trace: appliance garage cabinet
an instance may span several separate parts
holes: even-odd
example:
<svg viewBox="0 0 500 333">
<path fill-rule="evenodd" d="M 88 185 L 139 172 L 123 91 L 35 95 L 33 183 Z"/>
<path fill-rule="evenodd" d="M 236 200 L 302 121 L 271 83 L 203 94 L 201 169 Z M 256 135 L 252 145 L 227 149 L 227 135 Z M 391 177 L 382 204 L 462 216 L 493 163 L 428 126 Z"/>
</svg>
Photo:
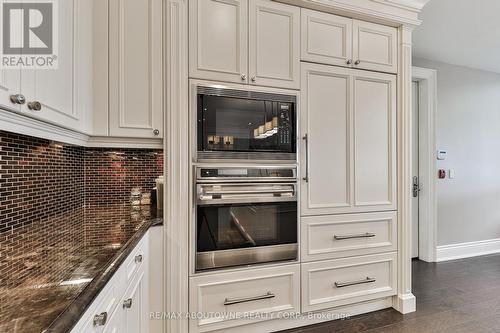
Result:
<svg viewBox="0 0 500 333">
<path fill-rule="evenodd" d="M 173 45 L 185 46 L 176 56 L 189 58 L 188 63 L 173 59 L 173 64 L 183 66 L 189 81 L 171 93 L 189 95 L 190 120 L 176 123 L 190 131 L 183 139 L 193 142 L 189 156 L 180 151 L 173 151 L 193 173 L 185 180 L 192 189 L 187 198 L 194 206 L 186 219 L 188 236 L 189 259 L 180 261 L 172 253 L 166 264 L 185 271 L 186 284 L 168 306 L 196 313 L 228 313 L 267 314 L 256 319 L 236 317 L 206 317 L 171 323 L 172 330 L 192 332 L 271 332 L 317 323 L 328 319 L 304 320 L 309 312 L 328 314 L 357 314 L 392 307 L 403 313 L 415 311 L 415 299 L 411 292 L 411 260 L 409 246 L 410 163 L 408 159 L 411 67 L 411 29 L 419 24 L 418 13 L 422 5 L 391 1 L 360 0 L 355 7 L 350 1 L 268 0 L 171 0 L 171 13 L 178 20 L 170 28 Z M 207 235 L 200 244 L 199 234 L 212 235 L 214 243 L 220 242 L 222 234 L 231 239 L 219 220 L 234 221 L 239 246 L 258 250 L 261 235 L 253 229 L 271 215 L 278 218 L 286 215 L 262 213 L 259 205 L 270 202 L 270 197 L 286 200 L 282 195 L 289 195 L 288 207 L 292 207 L 292 195 L 297 203 L 297 258 L 261 257 L 258 262 L 246 256 L 240 265 L 223 249 L 205 261 L 211 264 L 199 269 L 200 247 L 211 242 Z M 297 146 L 292 159 L 264 158 L 281 151 L 265 141 L 277 134 L 283 139 L 282 115 L 274 110 L 286 109 L 296 131 L 290 130 Z M 284 172 L 289 168 L 288 188 L 281 188 L 284 174 L 269 172 L 274 166 Z M 254 224 L 247 223 L 251 214 L 246 212 L 242 203 L 254 205 Z M 300 313 L 302 317 L 283 320 L 278 319 L 282 313 Z M 275 242 L 279 233 L 276 228 L 267 228 L 268 238 Z M 233 210 L 221 206 L 237 198 L 239 203 Z M 261 147 L 259 154 L 252 150 L 252 140 L 261 139 L 254 147 Z M 278 184 L 270 184 L 262 174 L 263 170 Z M 200 213 L 215 212 L 200 223 Z M 255 192 L 256 188 L 267 193 L 267 200 Z M 226 251 L 245 252 L 233 246 Z M 250 148 L 241 144 L 243 138 L 249 142 Z M 229 123 L 233 125 L 233 132 L 226 129 Z M 180 300 L 189 297 L 187 306 Z M 260 181 L 260 187 L 248 183 Z M 204 151 L 200 146 L 218 151 Z M 202 159 L 212 155 L 219 159 Z M 223 158 L 231 152 L 232 159 Z"/>
<path fill-rule="evenodd" d="M 129 0 L 67 0 L 58 2 L 58 67 L 53 69 L 14 69 L 0 68 L 0 121 L 1 129 L 63 142 L 85 146 L 161 148 L 163 135 L 163 25 L 163 1 Z"/>
</svg>

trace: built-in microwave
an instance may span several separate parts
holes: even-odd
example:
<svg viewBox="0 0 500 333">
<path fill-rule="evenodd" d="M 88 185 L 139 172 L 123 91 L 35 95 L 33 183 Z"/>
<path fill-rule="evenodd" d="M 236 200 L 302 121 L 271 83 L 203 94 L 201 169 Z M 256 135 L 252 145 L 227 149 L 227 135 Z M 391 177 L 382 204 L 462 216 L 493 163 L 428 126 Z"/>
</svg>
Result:
<svg viewBox="0 0 500 333">
<path fill-rule="evenodd" d="M 296 96 L 253 91 L 230 89 L 197 85 L 196 90 L 196 135 L 197 161 L 220 159 L 218 160 L 236 159 L 255 160 L 296 161 L 296 131 L 297 123 Z"/>
</svg>

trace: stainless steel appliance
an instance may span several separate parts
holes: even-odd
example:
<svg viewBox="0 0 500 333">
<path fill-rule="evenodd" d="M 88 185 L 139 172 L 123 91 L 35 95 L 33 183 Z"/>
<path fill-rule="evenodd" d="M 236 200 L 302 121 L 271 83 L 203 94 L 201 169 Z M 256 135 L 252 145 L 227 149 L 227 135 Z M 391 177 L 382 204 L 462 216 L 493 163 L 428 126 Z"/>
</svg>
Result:
<svg viewBox="0 0 500 333">
<path fill-rule="evenodd" d="M 287 161 L 296 161 L 296 97 L 292 95 L 273 94 L 261 92 L 202 86 L 196 86 L 196 109 L 197 161 L 220 159 L 226 160 L 231 159 Z"/>
<path fill-rule="evenodd" d="M 298 254 L 297 235 L 298 224 L 297 203 L 297 180 L 295 167 L 216 167 L 212 168 L 198 167 L 196 171 L 196 191 L 197 195 L 196 204 L 196 271 L 217 268 L 296 259 Z"/>
</svg>

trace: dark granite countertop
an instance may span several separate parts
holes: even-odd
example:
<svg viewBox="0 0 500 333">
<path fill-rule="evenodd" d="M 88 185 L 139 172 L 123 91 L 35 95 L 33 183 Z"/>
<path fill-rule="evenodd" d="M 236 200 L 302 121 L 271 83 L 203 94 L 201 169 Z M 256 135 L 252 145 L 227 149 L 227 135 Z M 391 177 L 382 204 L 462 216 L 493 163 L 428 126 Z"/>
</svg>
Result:
<svg viewBox="0 0 500 333">
<path fill-rule="evenodd" d="M 0 284 L 0 333 L 13 333 L 22 332 L 67 333 L 75 325 L 95 298 L 150 227 L 163 224 L 163 219 L 158 217 L 154 207 L 146 207 L 134 208 L 129 205 L 120 204 L 85 207 L 85 218 L 81 221 L 75 222 L 76 234 L 73 241 L 49 244 L 45 247 L 34 249 L 33 253 L 26 254 L 29 258 L 23 258 L 24 265 L 29 262 L 29 271 L 18 283 Z"/>
</svg>

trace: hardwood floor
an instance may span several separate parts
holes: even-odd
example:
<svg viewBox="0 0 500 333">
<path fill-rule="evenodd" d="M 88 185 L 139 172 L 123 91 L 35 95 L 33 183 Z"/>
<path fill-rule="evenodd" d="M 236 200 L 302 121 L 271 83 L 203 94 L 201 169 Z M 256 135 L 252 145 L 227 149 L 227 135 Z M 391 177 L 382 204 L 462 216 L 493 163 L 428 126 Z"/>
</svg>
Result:
<svg viewBox="0 0 500 333">
<path fill-rule="evenodd" d="M 417 299 L 417 311 L 406 315 L 402 315 L 392 309 L 388 309 L 358 316 L 345 320 L 331 322 L 282 332 L 291 333 L 352 333 L 356 332 L 377 333 L 421 333 L 425 332 L 454 333 L 500 333 L 500 255 L 493 255 L 440 263 L 427 263 L 417 260 L 413 261 L 413 292 Z"/>
</svg>

